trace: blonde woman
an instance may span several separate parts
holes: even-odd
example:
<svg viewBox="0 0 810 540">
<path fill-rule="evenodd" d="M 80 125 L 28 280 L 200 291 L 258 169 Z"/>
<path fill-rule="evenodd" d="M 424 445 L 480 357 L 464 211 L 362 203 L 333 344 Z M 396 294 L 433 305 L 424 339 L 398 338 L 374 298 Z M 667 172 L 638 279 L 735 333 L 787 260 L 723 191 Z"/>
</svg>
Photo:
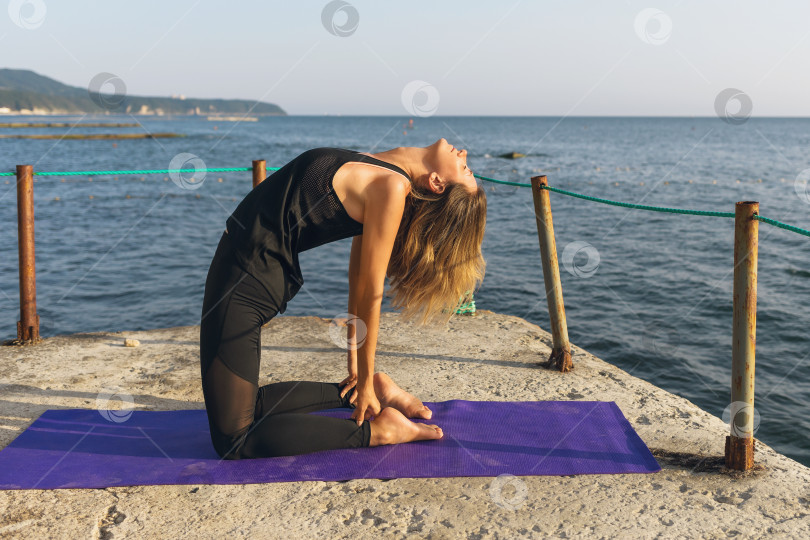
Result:
<svg viewBox="0 0 810 540">
<path fill-rule="evenodd" d="M 389 277 L 391 301 L 405 319 L 418 319 L 419 323 L 445 322 L 482 282 L 486 266 L 480 250 L 486 222 L 486 196 L 466 163 L 466 153 L 442 139 L 427 147 L 400 147 L 373 155 L 340 148 L 318 148 L 305 151 L 262 182 L 242 200 L 227 221 L 206 279 L 200 334 L 202 384 L 214 448 L 222 458 L 233 459 L 290 455 L 330 449 L 372 446 L 442 438 L 439 426 L 413 422 L 407 418 L 431 419 L 432 411 L 382 373 L 375 373 L 374 362 L 385 279 Z M 296 381 L 274 383 L 259 387 L 260 328 L 285 308 L 303 284 L 297 253 L 332 241 L 353 236 L 349 265 L 349 312 L 365 325 L 349 324 L 349 349 L 347 357 L 348 376 L 340 383 Z M 335 407 L 354 407 L 351 420 L 305 413 Z M 365 326 L 365 336 L 355 335 L 357 326 Z"/>
</svg>

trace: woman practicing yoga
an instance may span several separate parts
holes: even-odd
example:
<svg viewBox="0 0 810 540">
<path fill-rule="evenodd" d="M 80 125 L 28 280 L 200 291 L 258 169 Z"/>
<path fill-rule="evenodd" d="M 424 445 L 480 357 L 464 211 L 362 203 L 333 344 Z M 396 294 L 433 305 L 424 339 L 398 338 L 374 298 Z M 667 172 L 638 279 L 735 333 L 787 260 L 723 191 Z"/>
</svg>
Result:
<svg viewBox="0 0 810 540">
<path fill-rule="evenodd" d="M 459 304 L 466 301 L 484 278 L 485 262 L 480 251 L 486 220 L 486 196 L 466 163 L 466 150 L 458 150 L 443 138 L 428 147 L 400 147 L 373 155 L 340 148 L 316 148 L 300 154 L 253 189 L 230 215 L 207 274 L 200 329 L 200 347 L 202 384 L 213 446 L 221 458 L 234 459 L 292 455 L 330 449 L 372 446 L 442 438 L 440 427 L 411 421 L 407 418 L 430 419 L 432 412 L 383 373 L 374 373 L 374 361 L 385 278 L 389 277 L 392 306 L 401 309 L 405 320 L 418 315 L 421 323 L 448 321 Z M 297 253 L 347 237 L 353 237 L 349 263 L 349 314 L 366 324 L 365 340 L 356 336 L 357 324 L 348 324 L 348 376 L 340 384 L 298 381 L 274 383 L 259 387 L 260 327 L 282 312 L 303 284 Z M 317 410 L 354 406 L 351 420 L 305 414 Z"/>
</svg>

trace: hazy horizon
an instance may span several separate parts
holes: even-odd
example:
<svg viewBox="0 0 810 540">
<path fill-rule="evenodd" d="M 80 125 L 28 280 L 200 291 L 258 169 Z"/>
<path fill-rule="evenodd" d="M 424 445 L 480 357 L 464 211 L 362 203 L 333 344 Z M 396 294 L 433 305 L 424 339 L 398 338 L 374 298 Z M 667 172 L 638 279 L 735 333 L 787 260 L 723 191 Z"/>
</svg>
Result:
<svg viewBox="0 0 810 540">
<path fill-rule="evenodd" d="M 293 4 L 250 1 L 228 6 L 209 0 L 185 0 L 166 4 L 151 0 L 132 5 L 73 2 L 69 5 L 42 0 L 10 0 L 6 14 L 0 17 L 0 44 L 7 68 L 31 70 L 72 86 L 85 87 L 102 72 L 120 77 L 130 95 L 259 100 L 277 104 L 292 116 L 382 116 L 461 116 L 716 117 L 719 95 L 732 88 L 748 104 L 750 117 L 810 117 L 810 102 L 804 98 L 810 79 L 808 72 L 810 6 L 783 1 L 763 5 L 753 0 L 734 3 L 660 2 L 658 6 L 631 0 L 610 5 L 594 1 L 549 5 L 520 0 L 503 4 L 488 2 L 415 2 L 399 4 L 360 1 L 315 1 Z M 731 115 L 746 104 L 724 98 Z"/>
</svg>

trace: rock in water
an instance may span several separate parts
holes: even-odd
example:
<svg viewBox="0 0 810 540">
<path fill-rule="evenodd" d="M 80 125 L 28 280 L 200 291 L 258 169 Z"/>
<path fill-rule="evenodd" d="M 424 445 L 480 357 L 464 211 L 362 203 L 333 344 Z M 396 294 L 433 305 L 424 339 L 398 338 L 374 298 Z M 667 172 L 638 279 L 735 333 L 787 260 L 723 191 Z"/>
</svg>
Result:
<svg viewBox="0 0 810 540">
<path fill-rule="evenodd" d="M 511 153 L 501 154 L 499 157 L 510 159 L 514 159 L 521 158 L 525 157 L 525 154 L 520 153 L 516 152 L 509 152 Z"/>
</svg>

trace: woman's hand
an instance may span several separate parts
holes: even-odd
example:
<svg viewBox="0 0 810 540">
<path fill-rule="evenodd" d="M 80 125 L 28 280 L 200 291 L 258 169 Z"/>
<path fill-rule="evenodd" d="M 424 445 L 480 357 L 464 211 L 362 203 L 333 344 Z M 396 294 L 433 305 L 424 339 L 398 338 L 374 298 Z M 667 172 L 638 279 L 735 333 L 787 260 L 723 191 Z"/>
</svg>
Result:
<svg viewBox="0 0 810 540">
<path fill-rule="evenodd" d="M 343 397 L 356 386 L 358 378 L 357 371 L 357 357 L 356 350 L 349 348 L 347 355 L 347 364 L 348 376 L 338 385 L 342 387 L 339 397 Z M 352 404 L 356 398 L 356 391 L 351 400 Z"/>
<path fill-rule="evenodd" d="M 381 409 L 381 405 L 377 397 L 373 387 L 373 383 L 369 384 L 363 384 L 356 387 L 354 396 L 355 402 L 355 408 L 351 417 L 352 419 L 357 421 L 358 427 L 364 421 L 380 413 Z"/>
<path fill-rule="evenodd" d="M 338 385 L 341 387 L 343 387 L 340 392 L 340 397 L 342 398 L 351 390 L 356 387 L 357 381 L 357 376 L 356 372 L 353 374 L 350 372 L 348 376 Z M 350 400 L 352 404 L 356 399 L 356 391 Z"/>
</svg>

